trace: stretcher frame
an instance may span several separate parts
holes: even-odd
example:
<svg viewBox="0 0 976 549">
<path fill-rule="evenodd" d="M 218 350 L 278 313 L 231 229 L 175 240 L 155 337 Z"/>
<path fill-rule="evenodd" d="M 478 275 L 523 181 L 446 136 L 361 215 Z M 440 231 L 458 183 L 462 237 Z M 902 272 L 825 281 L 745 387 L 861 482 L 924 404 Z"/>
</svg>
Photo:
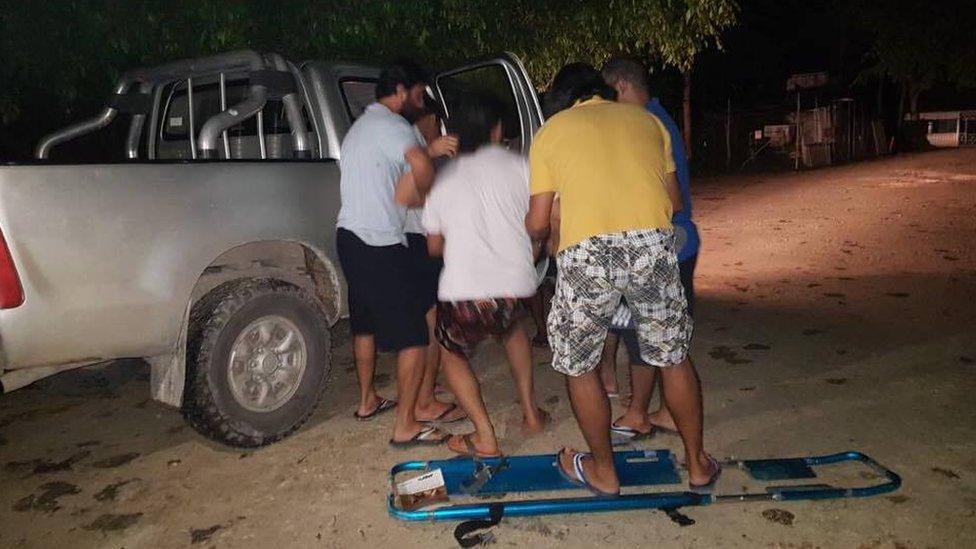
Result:
<svg viewBox="0 0 976 549">
<path fill-rule="evenodd" d="M 459 458 L 444 460 L 402 462 L 390 470 L 391 492 L 388 498 L 388 511 L 394 518 L 406 521 L 453 521 L 487 519 L 500 514 L 506 517 L 651 509 L 674 509 L 693 506 L 764 501 L 789 501 L 868 497 L 896 491 L 901 485 L 900 476 L 863 453 L 856 450 L 827 455 L 789 458 L 744 460 L 730 459 L 721 462 L 724 468 L 739 468 L 757 481 L 770 483 L 763 492 L 724 493 L 717 491 L 703 493 L 689 490 L 642 493 L 626 493 L 616 497 L 584 496 L 509 501 L 494 499 L 507 493 L 581 489 L 557 475 L 555 454 L 483 459 Z M 682 482 L 670 450 L 630 450 L 615 453 L 615 460 L 622 487 L 672 485 Z M 429 509 L 405 510 L 395 505 L 395 482 L 398 475 L 410 472 L 426 472 L 441 468 L 449 496 L 471 496 L 472 503 L 456 503 Z M 807 481 L 817 478 L 815 468 L 845 462 L 859 462 L 875 473 L 881 481 L 870 485 L 845 487 Z"/>
</svg>

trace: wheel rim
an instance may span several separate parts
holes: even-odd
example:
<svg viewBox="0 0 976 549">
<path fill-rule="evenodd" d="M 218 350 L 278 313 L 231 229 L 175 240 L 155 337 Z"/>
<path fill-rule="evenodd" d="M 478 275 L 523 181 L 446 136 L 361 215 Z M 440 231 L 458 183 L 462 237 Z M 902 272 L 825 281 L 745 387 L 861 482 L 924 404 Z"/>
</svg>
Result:
<svg viewBox="0 0 976 549">
<path fill-rule="evenodd" d="M 284 317 L 276 315 L 268 315 L 255 320 L 240 332 L 232 347 L 228 367 L 228 382 L 235 400 L 246 409 L 254 412 L 267 413 L 279 408 L 291 399 L 299 387 L 307 364 L 307 347 L 305 339 L 296 324 Z"/>
</svg>

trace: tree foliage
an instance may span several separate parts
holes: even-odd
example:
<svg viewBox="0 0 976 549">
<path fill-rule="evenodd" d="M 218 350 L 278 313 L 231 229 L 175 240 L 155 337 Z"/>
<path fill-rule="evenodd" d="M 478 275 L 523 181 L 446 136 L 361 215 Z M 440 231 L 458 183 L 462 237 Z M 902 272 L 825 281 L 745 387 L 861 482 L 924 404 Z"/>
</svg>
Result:
<svg viewBox="0 0 976 549">
<path fill-rule="evenodd" d="M 854 9 L 863 29 L 872 35 L 872 44 L 869 56 L 870 65 L 862 76 L 869 78 L 888 78 L 901 86 L 904 99 L 908 101 L 911 112 L 916 113 L 918 96 L 937 82 L 943 82 L 964 87 L 976 87 L 976 44 L 973 40 L 971 26 L 963 23 L 976 21 L 976 2 L 929 2 L 922 0 L 873 0 L 857 5 Z"/>
<path fill-rule="evenodd" d="M 282 0 L 275 2 L 252 0 L 65 0 L 53 2 L 9 2 L 0 13 L 0 108 L 1 138 L 8 143 L 13 137 L 37 139 L 36 127 L 44 131 L 97 109 L 120 73 L 130 68 L 242 48 L 279 52 L 292 59 L 318 58 L 381 61 L 408 55 L 440 67 L 509 49 L 522 57 L 535 82 L 546 83 L 561 65 L 575 59 L 598 63 L 615 53 L 632 53 L 660 65 L 688 69 L 699 51 L 718 43 L 720 32 L 735 23 L 737 7 L 733 0 L 424 0 L 409 2 L 390 0 Z"/>
</svg>

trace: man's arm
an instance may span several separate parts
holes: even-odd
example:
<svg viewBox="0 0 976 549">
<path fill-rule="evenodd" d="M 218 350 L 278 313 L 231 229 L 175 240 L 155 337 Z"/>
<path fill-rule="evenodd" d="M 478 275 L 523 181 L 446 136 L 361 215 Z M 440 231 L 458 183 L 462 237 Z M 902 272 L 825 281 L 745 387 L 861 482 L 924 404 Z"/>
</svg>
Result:
<svg viewBox="0 0 976 549">
<path fill-rule="evenodd" d="M 439 234 L 427 234 L 427 247 L 429 256 L 434 257 L 443 257 L 445 239 L 443 235 Z"/>
<path fill-rule="evenodd" d="M 414 176 L 412 170 L 402 175 L 398 181 L 395 190 L 395 199 L 397 203 L 408 208 L 414 208 L 424 206 L 424 199 L 419 193 L 416 186 Z"/>
<path fill-rule="evenodd" d="M 413 175 L 414 181 L 417 191 L 422 198 L 426 196 L 430 189 L 434 181 L 435 169 L 432 160 L 425 149 L 418 145 L 410 148 L 404 153 L 404 157 L 407 163 L 410 167 L 410 171 Z"/>
<path fill-rule="evenodd" d="M 544 241 L 550 234 L 552 207 L 555 196 L 555 192 L 546 192 L 538 194 L 531 195 L 529 209 L 525 220 L 527 232 L 533 241 Z"/>
<path fill-rule="evenodd" d="M 559 247 L 560 234 L 561 216 L 561 212 L 560 201 L 557 197 L 554 201 L 550 218 L 550 234 L 547 243 L 549 254 L 554 257 Z"/>
<path fill-rule="evenodd" d="M 682 200 L 678 182 L 675 172 L 670 172 L 666 174 L 665 181 L 665 188 L 672 204 L 672 208 L 674 212 L 682 210 L 684 206 Z"/>
</svg>

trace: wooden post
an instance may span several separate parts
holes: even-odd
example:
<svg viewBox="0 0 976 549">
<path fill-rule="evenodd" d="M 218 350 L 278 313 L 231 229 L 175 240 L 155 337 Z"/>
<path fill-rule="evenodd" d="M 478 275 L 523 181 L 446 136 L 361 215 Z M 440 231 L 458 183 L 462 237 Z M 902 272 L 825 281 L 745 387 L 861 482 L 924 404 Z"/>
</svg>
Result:
<svg viewBox="0 0 976 549">
<path fill-rule="evenodd" d="M 799 170 L 799 166 L 801 151 L 801 147 L 800 143 L 801 137 L 800 110 L 800 93 L 798 87 L 797 92 L 797 106 L 795 123 L 796 127 L 796 132 L 795 141 L 796 145 L 795 152 L 795 170 Z"/>
<path fill-rule="evenodd" d="M 683 97 L 683 139 L 687 158 L 691 159 L 692 155 L 691 126 L 691 68 L 683 73 L 684 86 Z"/>
<path fill-rule="evenodd" d="M 727 172 L 730 168 L 731 164 L 731 145 L 730 141 L 731 133 L 731 98 L 729 97 L 727 101 L 726 133 L 726 166 Z"/>
</svg>

